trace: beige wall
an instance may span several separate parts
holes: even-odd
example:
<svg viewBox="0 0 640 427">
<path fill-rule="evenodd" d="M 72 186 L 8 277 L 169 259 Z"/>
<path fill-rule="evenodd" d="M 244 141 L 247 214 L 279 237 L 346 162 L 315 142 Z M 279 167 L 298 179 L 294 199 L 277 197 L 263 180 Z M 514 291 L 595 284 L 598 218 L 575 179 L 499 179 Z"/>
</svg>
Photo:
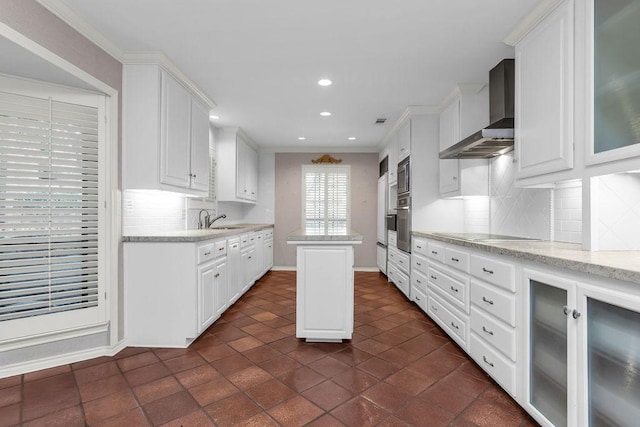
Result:
<svg viewBox="0 0 640 427">
<path fill-rule="evenodd" d="M 274 265 L 282 267 L 292 267 L 296 265 L 295 247 L 286 243 L 286 237 L 292 231 L 301 227 L 302 219 L 302 202 L 301 165 L 310 164 L 312 160 L 326 153 L 276 153 L 275 158 L 275 208 Z M 364 235 L 363 244 L 355 247 L 355 266 L 376 268 L 376 217 L 377 195 L 378 153 L 339 153 L 332 156 L 342 160 L 342 164 L 351 166 L 351 227 Z"/>
</svg>

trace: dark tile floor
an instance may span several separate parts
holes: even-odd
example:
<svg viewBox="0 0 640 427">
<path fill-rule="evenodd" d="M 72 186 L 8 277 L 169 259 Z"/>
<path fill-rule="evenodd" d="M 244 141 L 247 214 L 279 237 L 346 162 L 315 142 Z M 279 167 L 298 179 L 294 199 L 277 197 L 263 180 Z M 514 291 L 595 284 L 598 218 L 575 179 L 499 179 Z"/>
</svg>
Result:
<svg viewBox="0 0 640 427">
<path fill-rule="evenodd" d="M 127 348 L 114 357 L 104 357 L 0 380 L 0 426 L 20 425 L 31 426 L 136 426 L 157 425 L 180 426 L 277 426 L 407 426 L 527 426 L 536 424 L 415 306 L 402 295 L 378 273 L 356 273 L 355 333 L 352 341 L 344 344 L 306 343 L 295 338 L 295 272 L 269 272 L 188 349 Z"/>
</svg>

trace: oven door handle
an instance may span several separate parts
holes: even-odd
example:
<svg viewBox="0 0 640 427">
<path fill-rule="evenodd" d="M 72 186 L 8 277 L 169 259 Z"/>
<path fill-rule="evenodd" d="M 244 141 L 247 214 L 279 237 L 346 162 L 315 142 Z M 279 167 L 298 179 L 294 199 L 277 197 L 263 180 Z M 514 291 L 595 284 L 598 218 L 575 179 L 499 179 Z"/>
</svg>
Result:
<svg viewBox="0 0 640 427">
<path fill-rule="evenodd" d="M 405 206 L 401 207 L 399 206 L 395 209 L 400 210 L 409 210 L 410 208 L 409 206 L 403 207 Z"/>
</svg>

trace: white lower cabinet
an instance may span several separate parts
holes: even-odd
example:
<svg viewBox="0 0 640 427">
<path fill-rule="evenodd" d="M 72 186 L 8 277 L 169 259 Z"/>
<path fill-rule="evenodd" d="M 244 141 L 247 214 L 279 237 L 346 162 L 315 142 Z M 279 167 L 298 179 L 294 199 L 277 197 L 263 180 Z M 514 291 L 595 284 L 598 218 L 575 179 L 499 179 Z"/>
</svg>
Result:
<svg viewBox="0 0 640 427">
<path fill-rule="evenodd" d="M 530 268 L 524 270 L 525 300 L 525 316 L 529 320 L 525 335 L 527 370 L 524 406 L 544 426 L 564 426 L 637 425 L 640 414 L 640 355 L 640 292 L 635 285 L 604 283 L 596 279 L 585 280 L 568 275 L 551 274 Z"/>
<path fill-rule="evenodd" d="M 398 289 L 408 298 L 410 298 L 410 278 L 411 260 L 410 255 L 398 249 L 394 246 L 389 245 L 387 248 L 387 274 L 388 280 L 395 284 Z"/>
<path fill-rule="evenodd" d="M 184 348 L 188 346 L 232 305 L 262 274 L 255 276 L 255 239 L 251 242 L 251 234 L 247 234 L 246 245 L 243 249 L 240 235 L 199 242 L 127 242 L 123 245 L 124 271 L 125 329 L 127 345 L 131 346 Z M 264 246 L 262 253 L 263 257 L 272 259 L 272 247 Z"/>
<path fill-rule="evenodd" d="M 379 271 L 386 275 L 387 273 L 387 248 L 383 246 L 377 245 L 376 250 L 376 258 L 377 266 Z"/>
</svg>

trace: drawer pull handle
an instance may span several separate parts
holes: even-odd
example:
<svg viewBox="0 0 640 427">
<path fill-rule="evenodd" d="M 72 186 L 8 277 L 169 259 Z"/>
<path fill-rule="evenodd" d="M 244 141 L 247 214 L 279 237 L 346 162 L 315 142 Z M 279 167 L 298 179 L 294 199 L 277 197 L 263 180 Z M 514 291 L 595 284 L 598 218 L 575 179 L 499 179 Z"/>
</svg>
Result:
<svg viewBox="0 0 640 427">
<path fill-rule="evenodd" d="M 487 333 L 489 335 L 493 336 L 494 334 L 494 332 L 489 330 L 484 327 L 486 326 L 482 326 L 482 328 L 483 332 Z"/>
<path fill-rule="evenodd" d="M 420 262 L 416 262 L 417 267 L 418 266 L 421 266 L 422 264 Z"/>
<path fill-rule="evenodd" d="M 250 256 L 248 256 L 248 259 L 252 259 L 252 257 Z"/>
<path fill-rule="evenodd" d="M 222 251 L 224 250 L 224 247 L 222 247 L 217 250 Z"/>
<path fill-rule="evenodd" d="M 452 286 L 450 286 L 450 289 L 455 292 L 457 292 L 455 293 L 459 292 L 459 290 Z"/>
<path fill-rule="evenodd" d="M 239 245 L 235 244 L 231 247 L 233 248 L 237 248 L 238 246 Z"/>
<path fill-rule="evenodd" d="M 420 301 L 420 297 L 418 296 L 415 297 L 417 301 Z"/>
<path fill-rule="evenodd" d="M 482 271 L 489 274 L 494 274 L 494 271 L 487 269 L 484 267 L 483 266 Z"/>
<path fill-rule="evenodd" d="M 487 298 L 483 296 L 482 298 L 483 302 L 488 303 L 486 304 L 493 305 L 494 303 L 494 301 L 486 299 Z"/>
<path fill-rule="evenodd" d="M 218 278 L 220 275 L 220 273 L 217 273 L 213 276 L 216 278 Z"/>
<path fill-rule="evenodd" d="M 494 367 L 494 364 L 491 362 L 487 360 L 486 356 L 483 355 L 483 361 L 487 364 L 492 367 Z"/>
<path fill-rule="evenodd" d="M 416 282 L 420 284 L 422 284 L 422 282 L 418 279 L 416 279 Z"/>
<path fill-rule="evenodd" d="M 422 249 L 423 248 L 419 245 L 416 245 L 417 250 L 418 249 Z"/>
<path fill-rule="evenodd" d="M 205 251 L 203 255 L 206 256 L 207 256 L 211 254 L 211 251 L 207 251 L 206 253 Z"/>
<path fill-rule="evenodd" d="M 437 280 L 437 277 L 432 275 L 430 275 L 430 278 L 433 280 Z"/>
<path fill-rule="evenodd" d="M 455 325 L 455 323 L 453 322 L 451 322 L 451 326 L 458 330 L 459 330 L 459 326 Z"/>
<path fill-rule="evenodd" d="M 459 262 L 459 259 L 457 258 L 451 257 L 451 261 L 455 262 Z"/>
<path fill-rule="evenodd" d="M 431 251 L 432 254 L 437 255 L 438 255 L 438 252 L 436 251 Z"/>
<path fill-rule="evenodd" d="M 435 312 L 439 311 L 436 309 L 438 308 L 432 305 L 432 307 L 431 307 L 434 312 Z"/>
</svg>

